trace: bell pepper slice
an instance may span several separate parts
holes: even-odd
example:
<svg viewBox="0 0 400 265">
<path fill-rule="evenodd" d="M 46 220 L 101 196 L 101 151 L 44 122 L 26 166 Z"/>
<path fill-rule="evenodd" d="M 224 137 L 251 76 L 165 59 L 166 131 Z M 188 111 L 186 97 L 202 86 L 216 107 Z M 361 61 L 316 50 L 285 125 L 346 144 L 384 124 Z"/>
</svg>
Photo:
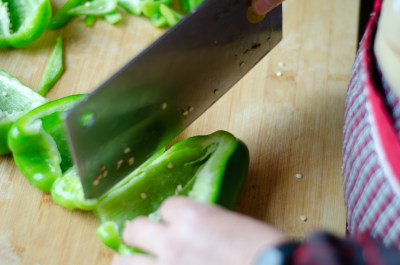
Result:
<svg viewBox="0 0 400 265">
<path fill-rule="evenodd" d="M 143 1 L 144 0 L 118 0 L 118 5 L 120 6 L 128 12 L 129 13 L 138 16 L 142 14 L 142 10 L 141 5 Z"/>
<path fill-rule="evenodd" d="M 79 176 L 75 167 L 72 167 L 67 171 L 60 177 L 56 179 L 51 188 L 51 195 L 54 202 L 66 208 L 71 209 L 92 210 L 96 207 L 97 203 L 97 199 L 86 199 L 84 196 L 83 189 L 80 180 Z"/>
<path fill-rule="evenodd" d="M 58 29 L 62 27 L 68 23 L 74 16 L 74 15 L 69 14 L 69 11 L 74 8 L 80 6 L 85 3 L 85 0 L 68 0 L 58 11 L 53 17 L 50 22 L 48 26 L 48 28 L 53 30 Z"/>
<path fill-rule="evenodd" d="M 113 25 L 121 21 L 122 19 L 122 14 L 117 11 L 114 11 L 114 12 L 104 15 L 104 20 L 105 18 L 106 22 L 112 25 Z"/>
<path fill-rule="evenodd" d="M 182 0 L 180 1 L 182 8 L 182 10 L 185 12 L 191 12 L 193 10 L 205 0 Z"/>
<path fill-rule="evenodd" d="M 48 91 L 55 83 L 59 78 L 63 71 L 63 55 L 62 38 L 58 37 L 54 48 L 47 64 L 39 86 L 38 93 L 41 95 L 45 95 Z"/>
<path fill-rule="evenodd" d="M 116 11 L 117 7 L 117 0 L 96 0 L 92 1 L 87 1 L 82 5 L 73 8 L 68 11 L 68 14 L 73 15 L 93 15 L 100 16 L 108 14 L 113 12 Z"/>
<path fill-rule="evenodd" d="M 125 178 L 100 198 L 95 209 L 96 214 L 102 223 L 113 221 L 122 233 L 125 222 L 141 215 L 150 215 L 157 216 L 157 211 L 162 202 L 168 197 L 176 195 L 185 195 L 197 201 L 208 203 L 217 203 L 228 208 L 232 208 L 237 200 L 247 173 L 249 158 L 247 147 L 239 140 L 229 133 L 224 131 L 218 131 L 210 135 L 192 137 L 177 143 L 162 154 L 157 154 L 130 175 Z"/>
<path fill-rule="evenodd" d="M 0 3 L 0 48 L 11 47 L 24 47 L 28 45 L 38 38 L 44 31 L 48 25 L 51 19 L 52 11 L 51 5 L 49 0 L 24 0 L 6 1 L 2 0 Z"/>
<path fill-rule="evenodd" d="M 48 101 L 12 76 L 1 70 L 0 71 L 0 154 L 6 154 L 10 153 L 7 141 L 7 135 L 10 128 L 13 123 L 25 114 L 35 108 L 47 102 Z"/>
<path fill-rule="evenodd" d="M 25 177 L 35 186 L 44 191 L 50 191 L 54 181 L 58 178 L 73 165 L 66 138 L 64 124 L 62 121 L 62 115 L 83 99 L 86 95 L 74 95 L 46 103 L 26 114 L 11 126 L 8 135 L 8 144 L 14 158 L 16 164 Z"/>
</svg>

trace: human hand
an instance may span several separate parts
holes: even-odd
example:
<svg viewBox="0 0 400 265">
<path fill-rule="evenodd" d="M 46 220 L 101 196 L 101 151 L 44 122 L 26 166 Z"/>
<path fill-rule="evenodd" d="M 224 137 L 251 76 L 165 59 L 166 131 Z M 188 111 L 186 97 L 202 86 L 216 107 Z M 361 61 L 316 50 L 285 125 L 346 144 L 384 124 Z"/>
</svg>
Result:
<svg viewBox="0 0 400 265">
<path fill-rule="evenodd" d="M 252 0 L 252 6 L 253 10 L 257 15 L 261 15 L 265 14 L 279 4 L 285 0 Z"/>
<path fill-rule="evenodd" d="M 289 240 L 283 233 L 264 223 L 224 209 L 218 206 L 202 204 L 183 197 L 174 197 L 165 201 L 161 207 L 160 212 L 163 222 L 156 222 L 144 217 L 139 217 L 128 223 L 123 234 L 124 241 L 129 245 L 145 251 L 151 255 L 136 254 L 128 256 L 115 256 L 112 265 L 174 265 L 178 264 L 191 265 L 249 265 L 253 263 L 260 251 L 267 247 L 275 246 Z"/>
</svg>

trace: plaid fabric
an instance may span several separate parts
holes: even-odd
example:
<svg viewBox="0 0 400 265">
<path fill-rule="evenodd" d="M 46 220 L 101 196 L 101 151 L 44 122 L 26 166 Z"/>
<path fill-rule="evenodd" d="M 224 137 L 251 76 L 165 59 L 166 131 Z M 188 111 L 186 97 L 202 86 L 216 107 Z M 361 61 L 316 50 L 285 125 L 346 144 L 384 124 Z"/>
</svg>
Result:
<svg viewBox="0 0 400 265">
<path fill-rule="evenodd" d="M 343 174 L 344 194 L 347 214 L 348 230 L 351 235 L 368 234 L 373 238 L 387 246 L 400 250 L 400 131 L 400 104 L 398 99 L 385 82 L 381 78 L 377 70 L 375 58 L 373 54 L 373 43 L 381 4 L 381 0 L 375 2 L 375 10 L 371 17 L 368 27 L 355 61 L 346 101 L 343 147 Z"/>
</svg>

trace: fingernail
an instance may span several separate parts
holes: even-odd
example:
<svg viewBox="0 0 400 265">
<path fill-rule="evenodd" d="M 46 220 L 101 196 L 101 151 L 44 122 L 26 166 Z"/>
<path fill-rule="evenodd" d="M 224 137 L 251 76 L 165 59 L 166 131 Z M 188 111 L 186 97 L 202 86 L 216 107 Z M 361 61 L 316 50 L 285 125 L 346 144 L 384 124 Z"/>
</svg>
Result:
<svg viewBox="0 0 400 265">
<path fill-rule="evenodd" d="M 258 0 L 260 1 L 256 1 L 253 5 L 254 12 L 258 15 L 262 15 L 267 13 L 269 11 L 274 7 L 274 4 L 268 1 L 264 0 Z"/>
</svg>

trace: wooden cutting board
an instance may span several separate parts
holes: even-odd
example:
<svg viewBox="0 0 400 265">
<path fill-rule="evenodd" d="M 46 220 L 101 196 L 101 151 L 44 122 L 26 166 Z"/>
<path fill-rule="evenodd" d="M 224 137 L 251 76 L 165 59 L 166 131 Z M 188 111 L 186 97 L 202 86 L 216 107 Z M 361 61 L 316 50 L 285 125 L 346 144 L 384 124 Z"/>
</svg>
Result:
<svg viewBox="0 0 400 265">
<path fill-rule="evenodd" d="M 301 238 L 315 230 L 327 230 L 339 235 L 345 235 L 345 212 L 341 182 L 341 146 L 345 93 L 357 44 L 357 28 L 359 0 L 322 1 L 318 0 L 287 0 L 284 5 L 284 40 L 244 78 L 207 112 L 180 135 L 178 139 L 200 134 L 206 134 L 221 129 L 229 131 L 244 141 L 249 147 L 251 159 L 248 177 L 236 209 L 240 212 L 273 224 L 295 238 Z M 109 264 L 114 253 L 100 243 L 95 233 L 98 222 L 92 214 L 79 211 L 69 211 L 53 203 L 50 196 L 32 187 L 15 166 L 11 156 L 1 156 L 0 161 L 0 264 L 41 264 Z M 32 88 L 36 90 L 56 37 L 62 35 L 65 47 L 65 73 L 47 96 L 52 99 L 78 93 L 87 93 L 162 34 L 163 30 L 155 29 L 147 19 L 124 15 L 123 22 L 113 27 L 100 20 L 91 28 L 85 26 L 80 18 L 76 19 L 62 30 L 45 33 L 38 41 L 24 49 L 0 51 L 0 68 L 10 73 Z M 301 220 L 301 216 L 307 217 L 306 221 Z"/>
</svg>

